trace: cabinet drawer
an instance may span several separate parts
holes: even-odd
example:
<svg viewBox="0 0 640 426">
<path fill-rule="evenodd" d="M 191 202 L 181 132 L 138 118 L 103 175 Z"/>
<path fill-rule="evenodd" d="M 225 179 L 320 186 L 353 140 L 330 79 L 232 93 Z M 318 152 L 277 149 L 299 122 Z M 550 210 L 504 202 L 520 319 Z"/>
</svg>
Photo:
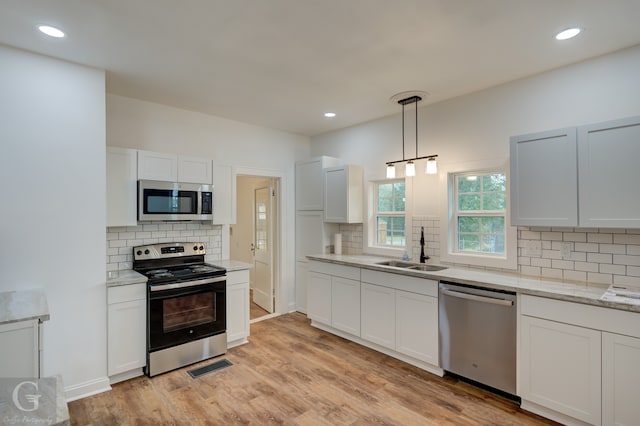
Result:
<svg viewBox="0 0 640 426">
<path fill-rule="evenodd" d="M 409 276 L 398 274 L 375 271 L 364 269 L 362 272 L 362 282 L 365 282 L 405 291 L 434 297 L 438 297 L 438 282 L 434 280 Z"/>
<path fill-rule="evenodd" d="M 630 312 L 596 306 L 526 295 L 521 295 L 521 314 L 584 327 L 640 338 L 640 313 Z"/>
<path fill-rule="evenodd" d="M 147 295 L 146 288 L 147 287 L 146 283 L 141 283 L 139 284 L 134 284 L 111 287 L 109 287 L 107 292 L 108 304 L 120 303 L 135 300 L 146 299 Z"/>
<path fill-rule="evenodd" d="M 335 264 L 322 262 L 310 261 L 310 271 L 316 272 L 339 277 L 360 281 L 360 268 L 359 268 L 342 265 Z"/>
<path fill-rule="evenodd" d="M 235 271 L 227 272 L 226 281 L 227 285 L 231 285 L 243 283 L 249 283 L 249 270 L 241 270 Z"/>
</svg>

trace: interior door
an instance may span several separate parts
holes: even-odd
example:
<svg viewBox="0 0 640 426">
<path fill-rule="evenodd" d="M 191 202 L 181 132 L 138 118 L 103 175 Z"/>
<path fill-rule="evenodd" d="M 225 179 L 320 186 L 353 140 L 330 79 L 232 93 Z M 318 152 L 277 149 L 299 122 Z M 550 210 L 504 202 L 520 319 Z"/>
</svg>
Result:
<svg viewBox="0 0 640 426">
<path fill-rule="evenodd" d="M 270 313 L 274 312 L 272 261 L 273 257 L 272 242 L 272 232 L 271 221 L 272 207 L 271 196 L 273 189 L 270 184 L 269 186 L 255 189 L 254 196 L 254 228 L 255 232 L 254 241 L 254 269 L 255 273 L 254 278 L 253 301 L 255 303 Z"/>
</svg>

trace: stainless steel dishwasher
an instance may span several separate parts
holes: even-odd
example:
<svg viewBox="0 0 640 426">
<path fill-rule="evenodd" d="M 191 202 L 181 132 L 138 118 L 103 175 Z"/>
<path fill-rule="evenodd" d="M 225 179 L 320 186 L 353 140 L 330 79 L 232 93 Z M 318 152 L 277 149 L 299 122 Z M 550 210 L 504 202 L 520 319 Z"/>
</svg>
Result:
<svg viewBox="0 0 640 426">
<path fill-rule="evenodd" d="M 441 281 L 439 287 L 439 342 L 441 366 L 444 370 L 494 388 L 512 395 L 516 394 L 516 293 L 484 289 Z"/>
</svg>

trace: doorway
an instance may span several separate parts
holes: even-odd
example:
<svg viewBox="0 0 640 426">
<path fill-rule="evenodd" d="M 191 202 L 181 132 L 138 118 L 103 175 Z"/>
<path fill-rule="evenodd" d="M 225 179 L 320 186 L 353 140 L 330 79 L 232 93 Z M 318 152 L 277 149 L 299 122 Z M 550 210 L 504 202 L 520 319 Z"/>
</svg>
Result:
<svg viewBox="0 0 640 426">
<path fill-rule="evenodd" d="M 278 315 L 278 296 L 276 276 L 278 276 L 279 254 L 278 203 L 280 179 L 272 177 L 245 175 L 238 175 L 236 179 L 237 209 L 237 215 L 236 224 L 230 226 L 230 258 L 255 265 L 250 271 L 250 319 L 252 323 Z"/>
</svg>

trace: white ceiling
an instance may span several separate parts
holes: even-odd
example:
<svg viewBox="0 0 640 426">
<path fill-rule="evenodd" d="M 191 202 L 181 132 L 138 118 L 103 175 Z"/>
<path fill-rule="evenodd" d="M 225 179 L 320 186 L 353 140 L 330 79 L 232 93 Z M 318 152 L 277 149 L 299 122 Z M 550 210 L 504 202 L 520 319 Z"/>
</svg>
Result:
<svg viewBox="0 0 640 426">
<path fill-rule="evenodd" d="M 315 135 L 399 112 L 401 107 L 388 99 L 397 92 L 420 89 L 431 93 L 424 105 L 468 93 L 640 43 L 640 0 L 182 0 L 0 0 L 0 43 L 107 70 L 107 92 L 115 93 L 305 135 Z M 578 38 L 560 43 L 552 37 L 557 31 L 576 24 L 586 29 Z M 52 39 L 37 32 L 37 24 L 56 25 L 68 34 L 64 39 Z M 328 120 L 321 115 L 327 111 L 337 112 L 337 117 Z"/>
</svg>

